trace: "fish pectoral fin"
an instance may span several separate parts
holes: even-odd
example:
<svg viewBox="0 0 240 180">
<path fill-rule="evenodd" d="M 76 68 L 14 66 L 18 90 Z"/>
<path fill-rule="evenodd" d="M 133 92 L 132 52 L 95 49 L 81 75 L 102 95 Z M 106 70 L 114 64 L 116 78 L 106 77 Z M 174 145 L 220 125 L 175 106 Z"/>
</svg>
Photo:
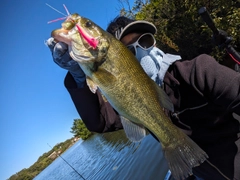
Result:
<svg viewBox="0 0 240 180">
<path fill-rule="evenodd" d="M 86 82 L 88 86 L 92 93 L 93 92 L 95 94 L 98 88 L 98 86 L 88 77 L 86 77 Z"/>
<path fill-rule="evenodd" d="M 174 107 L 169 97 L 162 88 L 161 88 L 154 82 L 155 85 L 157 89 L 159 100 L 161 107 L 165 108 L 171 111 L 172 112 L 174 112 Z"/>
<path fill-rule="evenodd" d="M 114 73 L 103 68 L 102 67 L 98 67 L 98 70 L 95 72 L 94 72 L 93 76 L 99 78 L 97 79 L 101 79 L 102 83 L 109 85 L 112 84 L 116 84 L 117 80 L 117 78 L 114 74 Z"/>
<path fill-rule="evenodd" d="M 126 117 L 121 116 L 121 120 L 123 127 L 124 130 L 126 135 L 129 139 L 130 141 L 134 142 L 138 142 L 142 140 L 146 135 L 146 129 L 142 126 L 134 123 L 125 118 Z"/>
<path fill-rule="evenodd" d="M 102 100 L 103 98 L 104 102 L 108 102 L 108 101 L 104 95 L 102 94 L 101 93 L 102 97 Z"/>
</svg>

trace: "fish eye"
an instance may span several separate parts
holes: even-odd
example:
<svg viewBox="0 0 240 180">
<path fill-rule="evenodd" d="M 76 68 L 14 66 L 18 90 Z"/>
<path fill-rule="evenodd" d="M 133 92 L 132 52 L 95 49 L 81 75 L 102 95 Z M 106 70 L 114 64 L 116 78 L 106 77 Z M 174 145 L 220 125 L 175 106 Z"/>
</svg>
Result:
<svg viewBox="0 0 240 180">
<path fill-rule="evenodd" d="M 86 22 L 86 27 L 91 27 L 92 25 L 93 24 L 89 21 Z"/>
</svg>

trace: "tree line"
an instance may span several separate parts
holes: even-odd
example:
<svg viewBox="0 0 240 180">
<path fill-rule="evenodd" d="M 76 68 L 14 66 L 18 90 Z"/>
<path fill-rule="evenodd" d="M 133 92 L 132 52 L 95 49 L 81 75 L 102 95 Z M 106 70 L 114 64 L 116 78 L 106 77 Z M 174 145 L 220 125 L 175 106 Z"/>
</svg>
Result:
<svg viewBox="0 0 240 180">
<path fill-rule="evenodd" d="M 74 137 L 63 142 L 57 144 L 49 151 L 40 156 L 36 162 L 28 168 L 25 168 L 10 177 L 8 180 L 31 180 L 35 177 L 41 172 L 49 165 L 60 155 L 64 152 L 75 143 L 75 138 L 80 138 L 84 140 L 85 140 L 93 134 L 87 129 L 85 125 L 81 119 L 74 119 L 73 124 L 70 132 L 74 134 L 73 135 Z M 54 154 L 53 155 L 53 156 L 50 155 Z"/>
<path fill-rule="evenodd" d="M 232 44 L 233 44 L 238 52 L 240 51 L 240 0 L 173 0 L 135 0 L 134 6 L 131 9 L 128 2 L 128 8 L 124 8 L 127 7 L 122 5 L 121 14 L 138 20 L 146 20 L 155 24 L 157 29 L 156 38 L 158 47 L 167 53 L 179 54 L 184 59 L 191 59 L 203 53 L 211 55 L 217 59 L 220 63 L 228 58 L 225 51 L 215 46 L 212 35 L 213 35 L 212 31 L 207 26 L 198 13 L 198 10 L 202 7 L 206 7 L 210 14 L 218 29 L 226 31 L 228 35 L 233 38 Z M 119 0 L 122 4 L 127 2 L 125 0 Z"/>
</svg>

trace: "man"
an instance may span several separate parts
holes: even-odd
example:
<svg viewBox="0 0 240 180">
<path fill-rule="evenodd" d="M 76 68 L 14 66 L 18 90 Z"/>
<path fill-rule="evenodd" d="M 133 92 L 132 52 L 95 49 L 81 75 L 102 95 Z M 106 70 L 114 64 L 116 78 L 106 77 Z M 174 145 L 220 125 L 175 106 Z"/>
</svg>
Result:
<svg viewBox="0 0 240 180">
<path fill-rule="evenodd" d="M 207 55 L 201 55 L 191 60 L 181 60 L 180 56 L 166 54 L 156 47 L 154 36 L 156 29 L 154 25 L 146 21 L 136 21 L 123 17 L 118 17 L 108 25 L 107 31 L 111 33 L 132 51 L 145 71 L 157 84 L 163 88 L 170 98 L 174 106 L 175 111 L 172 113 L 168 112 L 172 122 L 185 132 L 191 138 L 208 154 L 209 159 L 199 166 L 192 169 L 196 178 L 208 180 L 211 179 L 240 179 L 240 141 L 239 122 L 234 118 L 233 113 L 240 114 L 240 75 L 234 71 L 217 63 L 213 58 Z M 100 93 L 95 94 L 91 93 L 85 82 L 85 76 L 76 62 L 72 60 L 68 53 L 67 45 L 61 42 L 56 43 L 53 39 L 49 39 L 47 43 L 53 53 L 53 58 L 56 63 L 69 71 L 65 79 L 65 85 L 69 92 L 79 114 L 89 130 L 101 133 L 109 131 L 114 131 L 122 128 L 119 116 L 109 103 L 104 101 Z"/>
</svg>

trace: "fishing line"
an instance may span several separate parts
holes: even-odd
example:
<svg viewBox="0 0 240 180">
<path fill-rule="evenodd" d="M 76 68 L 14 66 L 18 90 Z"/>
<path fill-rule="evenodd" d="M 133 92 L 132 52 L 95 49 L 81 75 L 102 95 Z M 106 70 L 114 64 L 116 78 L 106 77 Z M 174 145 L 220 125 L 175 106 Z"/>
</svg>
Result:
<svg viewBox="0 0 240 180">
<path fill-rule="evenodd" d="M 60 154 L 58 156 L 67 164 L 79 175 L 82 179 L 86 180 L 79 172 L 66 161 Z M 48 143 L 47 143 L 50 148 L 53 149 Z"/>
<path fill-rule="evenodd" d="M 46 3 L 46 5 L 50 7 L 52 9 L 61 14 L 65 16 L 66 17 L 59 18 L 54 20 L 48 21 L 48 25 L 49 24 L 53 22 L 56 22 L 57 21 L 66 19 L 71 15 L 68 10 L 66 6 L 63 4 L 65 10 L 67 14 L 68 15 L 66 15 L 55 8 Z"/>
<path fill-rule="evenodd" d="M 61 14 L 65 16 L 68 16 L 66 15 L 53 7 L 46 3 L 46 5 L 50 7 L 52 9 Z M 65 4 L 64 7 L 65 9 Z"/>
<path fill-rule="evenodd" d="M 66 6 L 64 5 L 66 4 L 63 4 L 64 8 L 67 13 L 68 16 L 70 16 L 70 14 Z"/>
</svg>

